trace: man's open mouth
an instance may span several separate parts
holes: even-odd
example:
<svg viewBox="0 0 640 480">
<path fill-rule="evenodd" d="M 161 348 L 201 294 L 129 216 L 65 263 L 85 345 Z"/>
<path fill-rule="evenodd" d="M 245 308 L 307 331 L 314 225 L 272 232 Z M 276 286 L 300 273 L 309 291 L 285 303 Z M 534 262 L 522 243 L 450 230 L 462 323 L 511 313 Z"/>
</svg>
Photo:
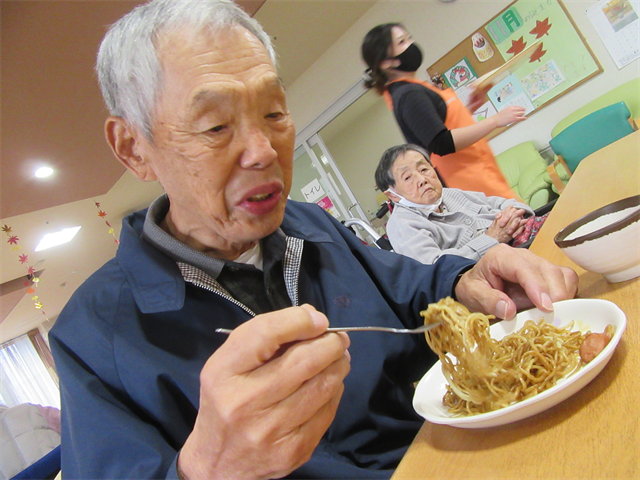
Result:
<svg viewBox="0 0 640 480">
<path fill-rule="evenodd" d="M 267 200 L 273 196 L 273 193 L 263 193 L 265 194 L 261 194 L 255 195 L 247 199 L 247 201 L 252 202 L 258 202 Z"/>
</svg>

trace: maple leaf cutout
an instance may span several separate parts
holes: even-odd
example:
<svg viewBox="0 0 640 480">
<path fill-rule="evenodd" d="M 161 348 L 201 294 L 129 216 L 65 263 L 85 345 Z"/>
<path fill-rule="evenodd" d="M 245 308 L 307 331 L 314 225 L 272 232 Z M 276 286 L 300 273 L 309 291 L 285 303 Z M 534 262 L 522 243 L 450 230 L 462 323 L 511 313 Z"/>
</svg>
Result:
<svg viewBox="0 0 640 480">
<path fill-rule="evenodd" d="M 523 39 L 523 37 L 521 37 L 517 40 L 512 40 L 512 44 L 511 47 L 505 52 L 511 54 L 516 55 L 524 50 L 527 44 Z"/>
<path fill-rule="evenodd" d="M 35 268 L 32 266 L 31 265 L 28 269 L 28 275 L 34 275 L 35 273 Z"/>
<path fill-rule="evenodd" d="M 5 224 L 2 228 L 2 231 L 8 234 L 9 233 L 12 231 L 12 227 L 9 226 Z"/>
<path fill-rule="evenodd" d="M 107 213 L 101 210 L 98 212 L 98 216 L 104 218 L 107 214 Z"/>
<path fill-rule="evenodd" d="M 28 255 L 24 254 L 22 255 L 20 255 L 19 258 L 20 263 L 23 264 L 27 262 L 28 260 Z"/>
<path fill-rule="evenodd" d="M 542 21 L 536 20 L 536 26 L 530 32 L 530 34 L 535 34 L 537 39 L 538 39 L 545 35 L 549 35 L 548 32 L 553 24 L 549 24 L 549 18 Z"/>
<path fill-rule="evenodd" d="M 18 245 L 17 244 L 19 240 L 19 239 L 16 235 L 9 237 L 8 242 L 10 244 Z"/>
<path fill-rule="evenodd" d="M 535 51 L 530 58 L 529 63 L 533 63 L 535 61 L 540 61 L 541 58 L 545 55 L 547 51 L 546 50 L 542 50 L 543 48 L 543 43 L 541 43 L 537 49 Z"/>
<path fill-rule="evenodd" d="M 99 208 L 100 208 L 100 203 L 96 201 L 97 202 L 94 202 L 96 207 Z"/>
</svg>

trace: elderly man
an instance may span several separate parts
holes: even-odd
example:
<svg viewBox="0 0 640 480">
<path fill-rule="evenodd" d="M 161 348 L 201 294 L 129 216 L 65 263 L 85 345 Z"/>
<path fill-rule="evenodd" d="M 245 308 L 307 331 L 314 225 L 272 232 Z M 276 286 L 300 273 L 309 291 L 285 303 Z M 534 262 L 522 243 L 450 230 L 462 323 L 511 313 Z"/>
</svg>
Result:
<svg viewBox="0 0 640 480">
<path fill-rule="evenodd" d="M 526 223 L 525 214 L 532 215 L 533 211 L 529 206 L 516 200 L 492 196 L 488 197 L 482 193 L 450 188 L 444 188 L 424 149 L 416 145 L 406 144 L 389 148 L 383 154 L 375 173 L 377 187 L 394 202 L 395 206 L 386 227 L 389 240 L 395 252 L 408 256 L 426 264 L 433 264 L 444 255 L 457 255 L 477 261 L 493 247 L 501 243 L 510 243 L 523 232 Z"/>
<path fill-rule="evenodd" d="M 62 467 L 64 478 L 271 478 L 289 475 L 299 478 L 388 478 L 422 423 L 411 407 L 412 386 L 434 361 L 422 336 L 361 333 L 350 336 L 325 332 L 328 326 L 373 324 L 414 327 L 422 323 L 419 311 L 443 296 L 454 295 L 471 308 L 512 318 L 518 308 L 534 304 L 550 311 L 553 302 L 576 294 L 576 272 L 554 266 L 525 251 L 488 253 L 477 265 L 458 257 L 448 257 L 431 268 L 402 256 L 368 247 L 316 205 L 287 202 L 292 176 L 294 130 L 274 65 L 271 44 L 259 25 L 228 0 L 157 0 L 136 9 L 111 27 L 99 51 L 99 79 L 112 116 L 106 120 L 106 137 L 117 158 L 141 180 L 159 180 L 167 192 L 146 210 L 125 218 L 116 256 L 81 286 L 59 317 L 50 336 L 60 378 L 63 410 Z M 220 327 L 235 329 L 229 336 L 214 332 Z"/>
</svg>

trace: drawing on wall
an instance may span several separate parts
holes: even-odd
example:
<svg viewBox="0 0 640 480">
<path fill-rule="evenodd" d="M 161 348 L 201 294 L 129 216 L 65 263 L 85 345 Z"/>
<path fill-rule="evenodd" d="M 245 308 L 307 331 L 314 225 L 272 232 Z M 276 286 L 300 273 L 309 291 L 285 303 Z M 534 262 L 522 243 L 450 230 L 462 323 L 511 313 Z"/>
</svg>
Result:
<svg viewBox="0 0 640 480">
<path fill-rule="evenodd" d="M 466 58 L 465 57 L 445 73 L 445 81 L 455 90 L 467 84 L 477 78 L 476 74 Z"/>
<path fill-rule="evenodd" d="M 617 1 L 612 1 L 608 2 L 602 8 L 603 13 L 611 26 L 616 33 L 623 28 L 639 19 L 630 2 L 626 0 L 619 0 Z"/>
<path fill-rule="evenodd" d="M 588 16 L 617 66 L 620 69 L 640 57 L 640 22 L 638 16 L 640 5 L 639 0 L 602 0 L 587 10 Z"/>
<path fill-rule="evenodd" d="M 533 94 L 530 98 L 536 108 L 579 82 L 590 72 L 598 72 L 599 66 L 591 55 L 578 55 L 586 48 L 583 40 L 558 0 L 546 0 L 535 2 L 521 0 L 514 3 L 489 25 L 492 29 L 487 28 L 493 40 L 500 40 L 496 46 L 501 55 L 508 60 L 522 51 L 533 42 L 540 41 L 540 45 L 531 57 L 530 62 L 513 72 L 521 83 L 526 78 Z M 499 36 L 493 37 L 496 31 L 500 32 Z M 576 67 L 576 62 L 582 63 Z"/>
<path fill-rule="evenodd" d="M 497 113 L 497 111 L 493 105 L 490 101 L 488 101 L 480 107 L 472 114 L 476 122 L 479 122 Z"/>
<path fill-rule="evenodd" d="M 462 100 L 468 97 L 469 83 L 455 87 L 449 83 L 449 73 L 464 60 L 479 78 L 504 66 L 510 60 L 528 49 L 535 51 L 525 61 L 514 64 L 502 72 L 510 75 L 508 85 L 494 86 L 494 96 L 487 95 L 498 112 L 508 102 L 525 105 L 526 112 L 533 112 L 548 104 L 604 70 L 601 66 L 572 19 L 561 0 L 515 0 L 481 27 L 475 31 L 427 69 L 430 78 L 442 72 L 448 72 L 444 77 L 448 85 L 456 88 L 456 95 Z M 482 62 L 476 53 L 476 46 L 473 41 L 477 34 L 482 35 L 486 43 L 493 48 L 494 54 L 489 60 Z M 636 6 L 640 0 L 600 0 L 596 6 L 601 16 L 606 17 L 601 8 L 604 3 L 629 3 L 639 12 Z M 640 19 L 635 19 L 617 33 L 626 32 L 630 26 L 638 36 Z M 640 42 L 624 41 L 627 47 L 637 46 L 634 55 L 638 55 L 637 47 Z M 614 34 L 613 28 L 609 25 L 609 30 Z M 489 110 L 481 113 L 491 115 Z"/>
<path fill-rule="evenodd" d="M 533 101 L 547 93 L 560 84 L 565 81 L 565 79 L 562 73 L 558 68 L 555 62 L 551 60 L 540 67 L 529 75 L 520 80 L 520 82 L 530 99 Z"/>
<path fill-rule="evenodd" d="M 510 75 L 496 85 L 489 91 L 488 95 L 492 103 L 498 112 L 510 106 L 521 106 L 525 108 L 525 114 L 527 114 L 534 110 L 535 108 L 520 83 L 514 75 Z"/>
<path fill-rule="evenodd" d="M 493 49 L 489 43 L 484 37 L 481 33 L 476 32 L 472 37 L 473 49 L 477 59 L 481 62 L 485 62 L 486 61 L 493 57 L 494 53 Z"/>
</svg>

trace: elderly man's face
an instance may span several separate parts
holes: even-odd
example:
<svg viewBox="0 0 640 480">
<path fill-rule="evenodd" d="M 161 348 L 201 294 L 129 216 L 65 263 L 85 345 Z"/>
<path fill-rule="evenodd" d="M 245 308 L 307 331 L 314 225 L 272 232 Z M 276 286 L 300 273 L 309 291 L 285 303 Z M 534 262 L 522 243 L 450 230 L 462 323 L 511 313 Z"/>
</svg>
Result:
<svg viewBox="0 0 640 480">
<path fill-rule="evenodd" d="M 391 172 L 396 183 L 394 190 L 408 200 L 415 203 L 427 205 L 435 203 L 442 196 L 442 185 L 434 169 L 424 157 L 421 153 L 409 149 L 405 154 L 400 155 L 395 161 L 391 169 Z"/>
<path fill-rule="evenodd" d="M 235 258 L 259 239 L 275 231 L 282 221 L 286 201 L 291 185 L 295 130 L 287 108 L 284 92 L 272 63 L 262 43 L 243 27 L 233 27 L 215 35 L 206 33 L 194 38 L 186 32 L 167 35 L 161 39 L 159 46 L 164 75 L 163 88 L 155 113 L 153 127 L 154 142 L 145 144 L 141 152 L 153 174 L 164 187 L 172 204 L 167 220 L 170 232 L 187 243 L 221 258 Z"/>
</svg>

